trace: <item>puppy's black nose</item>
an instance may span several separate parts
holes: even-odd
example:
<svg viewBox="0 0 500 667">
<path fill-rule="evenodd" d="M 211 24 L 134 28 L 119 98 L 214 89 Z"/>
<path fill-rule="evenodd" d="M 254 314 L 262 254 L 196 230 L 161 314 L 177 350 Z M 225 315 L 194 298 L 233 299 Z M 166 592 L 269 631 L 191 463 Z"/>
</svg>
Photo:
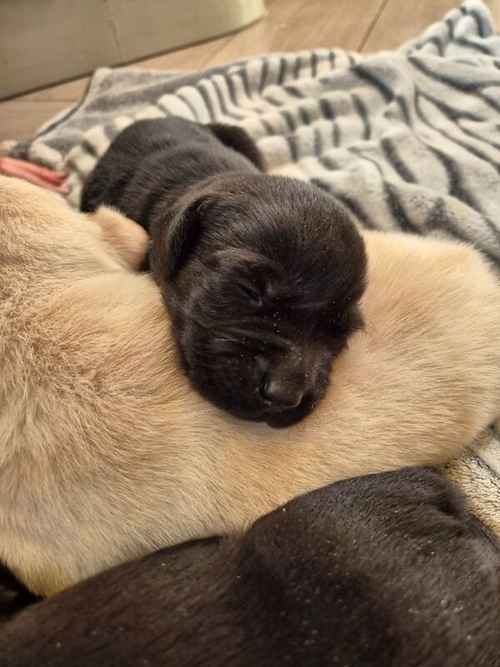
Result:
<svg viewBox="0 0 500 667">
<path fill-rule="evenodd" d="M 278 378 L 268 377 L 264 382 L 262 388 L 262 394 L 265 400 L 272 404 L 274 407 L 278 407 L 284 409 L 291 409 L 296 407 L 301 403 L 304 394 L 303 390 L 296 385 L 283 381 Z"/>
</svg>

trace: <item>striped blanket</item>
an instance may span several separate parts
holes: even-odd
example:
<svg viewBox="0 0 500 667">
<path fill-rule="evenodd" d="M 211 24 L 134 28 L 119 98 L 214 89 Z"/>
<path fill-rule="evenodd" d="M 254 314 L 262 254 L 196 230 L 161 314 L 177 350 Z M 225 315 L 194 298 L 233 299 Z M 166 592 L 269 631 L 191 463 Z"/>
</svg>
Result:
<svg viewBox="0 0 500 667">
<path fill-rule="evenodd" d="M 82 101 L 47 123 L 30 142 L 10 144 L 10 155 L 69 171 L 70 201 L 77 206 L 82 183 L 115 135 L 136 119 L 174 114 L 203 122 L 214 121 L 240 124 L 255 138 L 267 161 L 268 170 L 308 180 L 341 199 L 363 227 L 385 230 L 399 230 L 424 235 L 442 235 L 471 242 L 500 268 L 500 41 L 488 10 L 480 0 L 468 0 L 418 37 L 395 51 L 364 55 L 325 48 L 295 53 L 275 53 L 198 73 L 176 74 L 130 68 L 97 70 Z M 468 456 L 448 467 L 448 474 L 466 489 L 471 504 L 500 535 L 500 441 L 493 428 L 482 436 Z"/>
</svg>

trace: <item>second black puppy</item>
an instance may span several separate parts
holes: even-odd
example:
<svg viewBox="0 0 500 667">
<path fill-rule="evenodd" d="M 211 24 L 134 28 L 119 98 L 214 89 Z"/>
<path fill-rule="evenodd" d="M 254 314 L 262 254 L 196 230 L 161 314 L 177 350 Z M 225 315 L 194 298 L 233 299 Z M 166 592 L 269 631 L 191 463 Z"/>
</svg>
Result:
<svg viewBox="0 0 500 667">
<path fill-rule="evenodd" d="M 183 367 L 195 388 L 210 401 L 238 417 L 265 422 L 274 427 L 288 426 L 307 416 L 326 392 L 332 361 L 362 322 L 358 303 L 365 286 L 366 260 L 363 240 L 343 208 L 331 197 L 299 180 L 262 174 L 260 153 L 248 135 L 240 128 L 221 125 L 201 125 L 175 117 L 135 122 L 116 138 L 89 178 L 82 195 L 82 210 L 90 212 L 102 205 L 112 206 L 145 227 L 152 239 L 150 261 L 152 273 L 161 288 L 169 312 Z"/>
</svg>

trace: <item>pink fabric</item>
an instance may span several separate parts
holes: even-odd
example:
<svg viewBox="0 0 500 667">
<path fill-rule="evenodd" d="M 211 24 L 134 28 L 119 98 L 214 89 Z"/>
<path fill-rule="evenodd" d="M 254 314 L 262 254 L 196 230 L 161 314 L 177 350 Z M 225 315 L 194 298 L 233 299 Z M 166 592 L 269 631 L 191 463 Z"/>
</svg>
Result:
<svg viewBox="0 0 500 667">
<path fill-rule="evenodd" d="M 68 174 L 61 172 L 57 172 L 41 166 L 25 161 L 7 157 L 0 157 L 0 173 L 9 176 L 21 178 L 41 187 L 63 194 L 67 193 L 68 189 L 65 183 Z"/>
</svg>

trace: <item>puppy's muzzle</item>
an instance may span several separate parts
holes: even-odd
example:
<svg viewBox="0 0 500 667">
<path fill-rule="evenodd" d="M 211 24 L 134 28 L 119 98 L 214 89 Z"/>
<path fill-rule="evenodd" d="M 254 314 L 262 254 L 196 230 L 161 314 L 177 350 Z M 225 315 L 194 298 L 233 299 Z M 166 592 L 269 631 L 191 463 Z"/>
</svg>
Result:
<svg viewBox="0 0 500 667">
<path fill-rule="evenodd" d="M 260 393 L 264 402 L 269 409 L 275 411 L 292 410 L 300 405 L 306 392 L 306 374 L 300 362 L 301 355 L 297 355 L 296 357 L 291 359 L 289 355 L 277 363 L 267 365 L 262 375 L 260 387 Z"/>
</svg>

